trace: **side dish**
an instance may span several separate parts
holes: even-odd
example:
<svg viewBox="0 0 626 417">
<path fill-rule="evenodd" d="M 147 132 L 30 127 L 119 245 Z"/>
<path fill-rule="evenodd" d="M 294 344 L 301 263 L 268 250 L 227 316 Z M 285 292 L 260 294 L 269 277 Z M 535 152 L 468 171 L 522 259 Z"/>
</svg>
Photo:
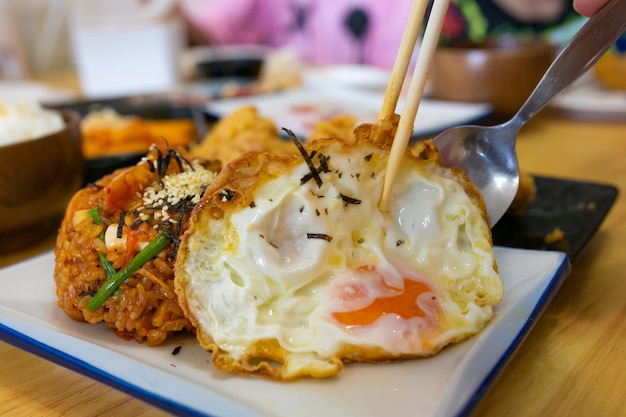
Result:
<svg viewBox="0 0 626 417">
<path fill-rule="evenodd" d="M 191 119 L 145 119 L 137 116 L 121 115 L 111 108 L 105 108 L 100 110 L 95 110 L 85 115 L 81 122 L 81 129 L 83 152 L 86 158 L 90 158 L 127 153 L 146 152 L 153 143 L 163 143 L 163 139 L 167 140 L 170 146 L 187 145 L 196 139 L 197 132 Z"/>
<path fill-rule="evenodd" d="M 219 159 L 224 165 L 248 151 L 267 152 L 279 155 L 296 154 L 297 150 L 290 141 L 281 136 L 277 127 L 270 118 L 262 116 L 254 106 L 244 106 L 229 114 L 218 122 L 198 145 L 193 146 L 191 152 L 196 155 L 209 159 Z M 352 132 L 357 124 L 357 119 L 350 115 L 344 114 L 327 120 L 323 119 L 317 122 L 306 140 L 332 136 L 347 137 L 352 136 Z"/>
</svg>

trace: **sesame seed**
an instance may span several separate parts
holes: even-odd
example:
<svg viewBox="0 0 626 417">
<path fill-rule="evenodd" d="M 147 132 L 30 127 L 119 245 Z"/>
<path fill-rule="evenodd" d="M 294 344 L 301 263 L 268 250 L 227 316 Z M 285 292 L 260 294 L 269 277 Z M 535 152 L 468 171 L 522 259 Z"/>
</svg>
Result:
<svg viewBox="0 0 626 417">
<path fill-rule="evenodd" d="M 178 205 L 184 201 L 190 201 L 193 205 L 198 203 L 207 185 L 213 181 L 217 174 L 203 167 L 200 162 L 192 161 L 192 167 L 185 167 L 184 171 L 164 176 L 161 180 L 146 188 L 142 196 L 143 206 L 138 212 L 146 208 L 156 210 L 153 214 L 154 220 L 175 223 L 170 217 L 169 210 Z"/>
</svg>

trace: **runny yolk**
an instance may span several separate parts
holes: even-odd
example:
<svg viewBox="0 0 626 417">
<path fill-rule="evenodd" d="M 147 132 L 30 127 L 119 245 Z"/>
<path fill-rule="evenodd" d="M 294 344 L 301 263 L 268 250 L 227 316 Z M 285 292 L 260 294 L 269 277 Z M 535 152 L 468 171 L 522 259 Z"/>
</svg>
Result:
<svg viewBox="0 0 626 417">
<path fill-rule="evenodd" d="M 333 315 L 336 320 L 345 325 L 370 325 L 385 314 L 396 314 L 405 319 L 425 316 L 424 312 L 417 304 L 417 299 L 420 294 L 432 291 L 426 284 L 413 280 L 404 278 L 404 290 L 399 290 L 387 287 L 398 292 L 396 295 L 374 299 L 372 303 L 365 307 L 357 310 L 342 312 L 334 312 Z"/>
</svg>

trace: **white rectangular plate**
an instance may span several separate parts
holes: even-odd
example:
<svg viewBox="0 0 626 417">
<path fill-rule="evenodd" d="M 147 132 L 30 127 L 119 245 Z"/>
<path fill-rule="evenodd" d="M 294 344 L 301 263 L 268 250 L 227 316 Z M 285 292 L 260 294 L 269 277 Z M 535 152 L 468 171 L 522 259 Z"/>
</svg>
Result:
<svg viewBox="0 0 626 417">
<path fill-rule="evenodd" d="M 273 417 L 284 416 L 376 416 L 380 415 L 438 417 L 465 416 L 470 412 L 521 343 L 568 273 L 571 266 L 564 253 L 502 248 L 496 248 L 496 256 L 505 287 L 505 299 L 496 307 L 494 319 L 480 334 L 464 342 L 448 347 L 434 357 L 387 364 L 349 364 L 335 378 L 322 380 L 307 379 L 284 383 L 223 373 L 212 367 L 209 353 L 199 347 L 192 335 L 182 336 L 156 348 L 119 338 L 103 325 L 92 325 L 73 321 L 58 308 L 53 279 L 54 257 L 49 253 L 0 270 L 0 338 L 11 344 L 119 389 L 176 415 Z M 178 345 L 182 347 L 177 355 L 171 354 Z"/>
<path fill-rule="evenodd" d="M 372 123 L 376 121 L 384 97 L 383 93 L 349 88 L 321 88 L 317 89 L 306 88 L 285 91 L 270 95 L 254 96 L 233 99 L 212 101 L 206 105 L 206 112 L 214 117 L 221 118 L 246 105 L 255 106 L 261 115 L 270 118 L 278 128 L 288 128 L 302 139 L 309 134 L 315 124 L 320 120 L 326 120 L 342 114 L 349 114 L 357 118 L 359 123 L 364 122 Z M 415 123 L 413 135 L 418 138 L 434 134 L 456 125 L 472 123 L 485 117 L 491 113 L 491 108 L 488 104 L 461 103 L 423 99 L 420 104 Z M 403 103 L 400 99 L 396 112 L 400 114 Z"/>
</svg>

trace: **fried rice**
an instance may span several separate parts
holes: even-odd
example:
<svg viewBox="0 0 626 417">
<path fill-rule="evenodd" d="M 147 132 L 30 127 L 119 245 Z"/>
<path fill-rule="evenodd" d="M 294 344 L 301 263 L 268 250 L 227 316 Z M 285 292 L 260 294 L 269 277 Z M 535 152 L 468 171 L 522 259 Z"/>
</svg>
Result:
<svg viewBox="0 0 626 417">
<path fill-rule="evenodd" d="M 92 323 L 103 322 L 120 337 L 156 346 L 178 332 L 190 332 L 194 330 L 178 304 L 174 289 L 174 271 L 173 264 L 179 236 L 185 229 L 191 210 L 219 168 L 219 164 L 197 158 L 191 159 L 179 150 L 168 150 L 164 155 L 155 147 L 138 165 L 120 170 L 79 191 L 70 202 L 59 230 L 55 252 L 55 265 L 54 276 L 59 305 L 67 315 L 76 320 Z M 128 277 L 111 296 L 95 309 L 88 304 L 108 278 L 100 256 L 104 256 L 117 272 L 126 265 L 136 254 L 161 233 L 165 233 L 172 239 L 167 248 L 145 263 Z M 97 220 L 93 217 L 97 211 Z"/>
</svg>

